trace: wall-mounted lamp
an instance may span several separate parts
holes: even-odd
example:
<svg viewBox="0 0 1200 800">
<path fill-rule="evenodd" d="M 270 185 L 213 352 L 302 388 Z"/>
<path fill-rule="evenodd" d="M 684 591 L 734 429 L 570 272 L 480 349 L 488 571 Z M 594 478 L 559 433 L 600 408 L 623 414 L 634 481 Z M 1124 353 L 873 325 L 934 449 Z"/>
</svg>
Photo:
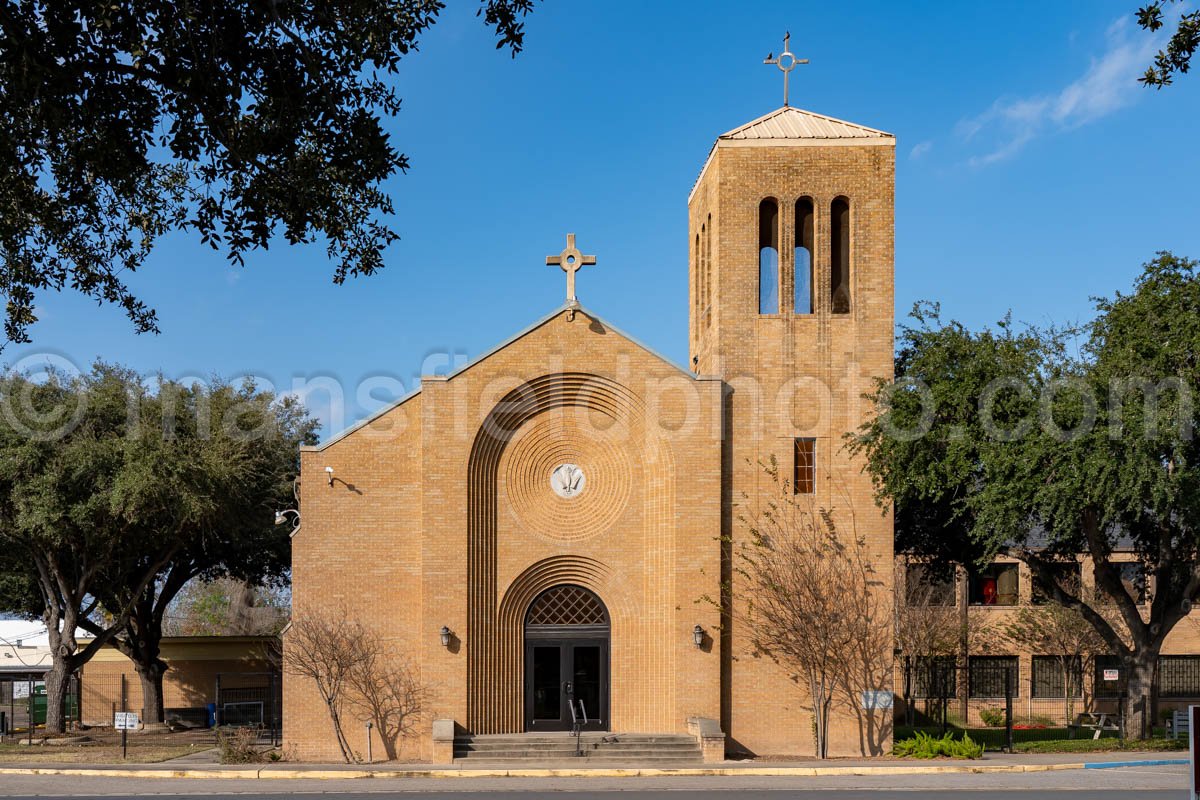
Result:
<svg viewBox="0 0 1200 800">
<path fill-rule="evenodd" d="M 328 466 L 324 468 L 327 478 L 327 482 L 329 486 L 333 486 L 334 475 L 334 471 L 332 467 Z"/>
<path fill-rule="evenodd" d="M 439 633 L 442 646 L 448 648 L 450 645 L 453 634 L 447 626 L 443 625 L 441 628 Z"/>
<path fill-rule="evenodd" d="M 300 517 L 299 512 L 294 509 L 288 509 L 280 511 L 276 511 L 275 514 L 274 524 L 278 526 L 285 523 L 290 517 L 292 521 L 292 527 L 293 533 L 300 528 Z"/>
<path fill-rule="evenodd" d="M 694 643 L 697 648 L 702 648 L 705 638 L 705 633 L 703 628 L 698 624 L 694 626 L 692 633 Z"/>
</svg>

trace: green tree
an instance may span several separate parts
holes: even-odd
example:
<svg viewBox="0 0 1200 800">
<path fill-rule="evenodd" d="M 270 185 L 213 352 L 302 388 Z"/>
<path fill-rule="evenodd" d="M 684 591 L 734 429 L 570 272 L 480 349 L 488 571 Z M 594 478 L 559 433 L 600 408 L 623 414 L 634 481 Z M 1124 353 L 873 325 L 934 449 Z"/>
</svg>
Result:
<svg viewBox="0 0 1200 800">
<path fill-rule="evenodd" d="M 1081 615 L 1125 666 L 1131 736 L 1148 734 L 1155 667 L 1164 640 L 1200 594 L 1200 447 L 1193 433 L 1196 414 L 1193 401 L 1200 384 L 1200 277 L 1197 262 L 1163 253 L 1145 266 L 1132 292 L 1097 301 L 1097 318 L 1082 330 L 1078 349 L 1064 332 L 1015 329 L 1009 324 L 976 333 L 918 311 L 917 324 L 901 331 L 896 385 L 879 387 L 874 397 L 879 412 L 851 445 L 865 455 L 882 503 L 895 503 L 898 549 L 981 562 L 1001 552 L 1024 560 L 1044 595 Z M 1154 580 L 1154 599 L 1144 615 L 1110 556 L 1117 550 L 1133 550 Z M 1100 602 L 1056 581 L 1056 563 L 1082 552 L 1091 556 Z M 922 527 L 927 520 L 948 522 L 943 543 L 938 527 Z"/>
<path fill-rule="evenodd" d="M 314 443 L 316 423 L 293 397 L 280 398 L 247 382 L 236 387 L 216 380 L 212 386 L 184 385 L 159 379 L 156 392 L 143 403 L 148 425 L 159 421 L 159 429 L 143 436 L 130 453 L 130 461 L 141 465 L 152 475 L 171 475 L 188 491 L 203 499 L 195 516 L 163 520 L 147 519 L 146 546 L 131 572 L 110 574 L 104 584 L 93 590 L 102 611 L 113 616 L 128 608 L 124 623 L 112 637 L 112 644 L 131 659 L 142 683 L 145 722 L 164 722 L 163 676 L 169 666 L 159 657 L 167 613 L 180 591 L 191 582 L 229 578 L 238 583 L 256 585 L 282 581 L 290 565 L 290 525 L 275 525 L 275 511 L 293 503 L 293 480 L 299 471 L 299 446 Z M 79 623 L 86 630 L 99 636 L 106 625 L 93 615 Z M 143 584 L 135 578 L 154 564 L 161 564 L 153 581 Z"/>
<path fill-rule="evenodd" d="M 68 677 L 110 642 L 132 657 L 151 698 L 156 698 L 154 683 L 162 610 L 190 575 L 282 560 L 272 513 L 281 497 L 288 497 L 299 444 L 311 438 L 311 424 L 294 400 L 279 401 L 252 386 L 183 387 L 163 381 L 152 392 L 132 370 L 98 363 L 89 374 L 38 381 L 11 372 L 0 379 L 0 544 L 36 581 L 42 617 L 48 627 L 53 663 L 46 676 L 49 731 L 64 729 L 63 706 Z M 92 633 L 92 640 L 81 646 L 76 630 Z"/>
<path fill-rule="evenodd" d="M 5 334 L 8 341 L 27 341 L 39 292 L 69 287 L 97 301 L 119 305 L 139 332 L 157 331 L 156 314 L 132 293 L 123 276 L 142 265 L 158 239 L 171 230 L 188 230 L 239 265 L 248 251 L 267 247 L 276 236 L 291 244 L 323 241 L 335 266 L 334 281 L 375 272 L 383 265 L 383 249 L 398 237 L 384 221 L 394 208 L 381 183 L 410 163 L 393 145 L 382 121 L 400 111 L 393 79 L 402 58 L 413 51 L 445 6 L 443 0 L 150 0 L 134 3 L 98 3 L 87 0 L 6 0 L 0 7 L 0 273 L 0 291 L 6 298 Z M 523 19 L 535 0 L 480 0 L 478 12 L 515 57 L 524 41 Z"/>
<path fill-rule="evenodd" d="M 1147 86 L 1153 86 L 1160 89 L 1171 84 L 1176 73 L 1188 73 L 1190 66 L 1190 61 L 1200 43 L 1200 11 L 1193 10 L 1181 13 L 1178 24 L 1165 49 L 1159 51 L 1152 66 L 1147 69 L 1140 82 Z M 1178 0 L 1154 0 L 1146 6 L 1139 9 L 1137 13 L 1138 22 L 1141 27 L 1152 32 L 1160 30 L 1164 24 L 1164 8 Z"/>
</svg>

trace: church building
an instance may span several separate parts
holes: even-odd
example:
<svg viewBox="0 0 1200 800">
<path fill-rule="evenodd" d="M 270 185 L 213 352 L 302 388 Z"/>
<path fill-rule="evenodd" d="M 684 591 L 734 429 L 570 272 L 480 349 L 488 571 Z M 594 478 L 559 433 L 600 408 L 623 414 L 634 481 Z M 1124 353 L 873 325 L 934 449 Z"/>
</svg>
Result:
<svg viewBox="0 0 1200 800">
<path fill-rule="evenodd" d="M 738 580 L 724 543 L 747 535 L 740 517 L 780 490 L 760 466 L 774 458 L 792 491 L 854 525 L 880 570 L 876 589 L 891 599 L 892 520 L 874 501 L 870 479 L 843 445 L 871 411 L 862 395 L 893 374 L 894 136 L 787 105 L 718 136 L 687 199 L 689 283 L 689 354 L 686 366 L 663 358 L 576 298 L 576 283 L 605 280 L 582 235 L 547 262 L 566 273 L 567 301 L 452 374 L 423 377 L 419 390 L 336 437 L 301 453 L 301 524 L 293 540 L 293 612 L 350 618 L 376 630 L 427 688 L 421 719 L 401 746 L 403 758 L 444 763 L 453 757 L 453 737 L 568 731 L 573 726 L 616 734 L 689 734 L 702 739 L 706 760 L 735 754 L 805 756 L 815 751 L 805 681 L 752 649 L 734 616 L 709 599 L 728 597 L 724 583 Z M 340 758 L 327 710 L 311 682 L 288 673 L 284 686 L 284 742 L 306 761 Z M 830 725 L 829 754 L 860 755 L 862 744 L 857 716 L 839 707 Z M 356 750 L 364 736 L 362 720 L 345 726 Z"/>
</svg>

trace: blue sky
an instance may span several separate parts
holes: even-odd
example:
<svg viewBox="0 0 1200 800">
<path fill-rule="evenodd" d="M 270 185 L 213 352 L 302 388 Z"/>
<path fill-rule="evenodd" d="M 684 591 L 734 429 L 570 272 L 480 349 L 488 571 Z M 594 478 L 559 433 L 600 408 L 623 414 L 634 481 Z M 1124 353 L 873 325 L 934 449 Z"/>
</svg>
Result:
<svg viewBox="0 0 1200 800">
<path fill-rule="evenodd" d="M 813 62 L 792 72 L 792 104 L 897 134 L 896 280 L 898 317 L 918 299 L 940 300 L 945 314 L 978 327 L 1011 312 L 1017 320 L 1042 323 L 1087 318 L 1091 296 L 1129 287 L 1141 264 L 1161 248 L 1200 258 L 1200 163 L 1194 143 L 1200 118 L 1200 72 L 1159 93 L 1136 85 L 1156 42 L 1133 23 L 1137 0 L 1036 3 L 851 3 L 562 0 L 545 4 L 529 19 L 526 51 L 514 61 L 496 49 L 470 3 L 456 2 L 403 66 L 398 81 L 405 108 L 390 128 L 413 168 L 390 182 L 401 240 L 389 250 L 385 272 L 335 287 L 321 246 L 276 246 L 237 269 L 187 236 L 167 238 L 131 284 L 159 313 L 163 334 L 136 336 L 121 313 L 68 294 L 41 297 L 34 345 L 8 347 L 4 359 L 24 366 L 51 355 L 84 365 L 98 356 L 171 377 L 255 374 L 282 391 L 299 390 L 334 430 L 414 385 L 418 375 L 483 352 L 563 302 L 563 275 L 543 263 L 574 230 L 584 251 L 600 258 L 578 276 L 581 302 L 680 364 L 687 362 L 687 195 L 714 137 L 781 105 L 780 73 L 760 62 L 790 28 L 793 51 Z M 331 404 L 320 385 L 333 380 L 350 395 Z M 369 377 L 370 396 L 355 397 L 356 387 Z"/>
</svg>

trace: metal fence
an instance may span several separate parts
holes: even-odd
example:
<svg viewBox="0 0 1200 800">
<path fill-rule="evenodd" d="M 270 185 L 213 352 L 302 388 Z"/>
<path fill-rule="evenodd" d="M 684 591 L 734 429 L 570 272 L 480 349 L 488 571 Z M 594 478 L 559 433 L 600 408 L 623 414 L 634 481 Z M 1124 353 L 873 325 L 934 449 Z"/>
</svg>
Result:
<svg viewBox="0 0 1200 800">
<path fill-rule="evenodd" d="M 223 725 L 257 727 L 274 743 L 280 738 L 282 726 L 282 681 L 278 672 L 228 672 L 199 675 L 168 672 L 164 684 L 164 720 L 172 729 L 187 728 L 197 729 Z M 67 728 L 112 729 L 117 711 L 136 712 L 142 723 L 156 722 L 147 711 L 140 679 L 135 673 L 90 672 L 86 669 L 71 680 L 65 705 Z M 45 729 L 47 702 L 43 671 L 27 673 L 0 673 L 0 736 L 10 739 L 38 736 Z"/>
<path fill-rule="evenodd" d="M 0 673 L 0 741 L 36 735 L 37 731 L 44 728 L 46 720 L 47 700 L 43 671 L 24 673 Z M 80 706 L 79 681 L 73 677 L 69 683 L 65 709 L 68 728 L 78 727 Z"/>
<path fill-rule="evenodd" d="M 216 699 L 215 708 L 217 725 L 222 725 L 259 727 L 270 739 L 273 746 L 281 737 L 282 721 L 282 682 L 278 673 L 264 672 L 260 673 L 220 673 L 216 675 L 215 695 Z"/>
<path fill-rule="evenodd" d="M 989 749 L 1012 749 L 1014 728 L 1017 724 L 1016 704 L 1019 692 L 1019 676 L 1016 660 L 1005 657 L 975 658 L 965 665 L 950 657 L 910 658 L 904 660 L 903 695 L 903 722 L 905 726 L 944 734 L 952 729 L 967 729 L 972 738 Z"/>
<path fill-rule="evenodd" d="M 1088 663 L 1070 657 L 1034 656 L 1023 662 L 1028 673 L 1022 676 L 1022 661 L 1014 656 L 978 656 L 962 661 L 951 657 L 906 657 L 902 663 L 902 702 L 897 711 L 896 725 L 938 733 L 962 728 L 989 747 L 1010 748 L 1015 730 L 1018 740 L 1055 739 L 1094 734 L 1098 726 L 1104 735 L 1150 735 L 1162 717 L 1177 708 L 1200 699 L 1200 656 L 1162 656 L 1157 670 L 1153 694 L 1128 699 L 1126 670 L 1111 656 L 1098 657 Z M 1125 729 L 1130 719 L 1139 718 L 1147 730 L 1136 732 Z"/>
</svg>

